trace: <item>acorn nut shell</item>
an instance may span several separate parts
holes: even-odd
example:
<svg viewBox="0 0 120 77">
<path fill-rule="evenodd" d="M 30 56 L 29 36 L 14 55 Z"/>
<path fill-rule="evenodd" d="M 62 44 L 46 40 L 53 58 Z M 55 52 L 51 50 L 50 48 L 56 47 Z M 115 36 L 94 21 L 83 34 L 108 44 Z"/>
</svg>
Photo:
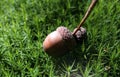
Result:
<svg viewBox="0 0 120 77">
<path fill-rule="evenodd" d="M 56 56 L 54 57 L 58 56 L 61 56 L 65 54 L 67 52 L 71 50 L 76 46 L 76 42 L 75 39 L 70 31 L 65 27 L 61 26 L 62 27 L 59 27 L 55 30 L 57 31 L 54 31 L 47 36 L 43 43 L 43 47 L 46 53 L 51 56 Z"/>
</svg>

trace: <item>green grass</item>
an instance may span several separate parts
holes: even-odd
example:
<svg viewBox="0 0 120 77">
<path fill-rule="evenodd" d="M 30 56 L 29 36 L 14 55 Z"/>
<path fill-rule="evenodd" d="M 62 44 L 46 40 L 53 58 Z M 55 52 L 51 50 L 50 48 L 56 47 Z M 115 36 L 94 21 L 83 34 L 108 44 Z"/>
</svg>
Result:
<svg viewBox="0 0 120 77">
<path fill-rule="evenodd" d="M 74 27 L 75 29 L 79 23 L 84 15 L 91 1 L 92 0 L 0 0 L 0 77 L 39 77 L 80 77 L 80 75 L 84 77 L 119 77 L 120 75 L 120 7 L 119 5 L 120 1 L 118 0 L 99 0 L 99 1 L 87 20 L 83 26 L 87 29 L 87 36 L 88 38 L 71 52 L 60 58 L 53 58 L 47 55 L 44 51 L 42 47 L 42 44 L 45 38 L 50 32 L 54 31 L 57 27 L 62 25 L 73 31 Z"/>
</svg>

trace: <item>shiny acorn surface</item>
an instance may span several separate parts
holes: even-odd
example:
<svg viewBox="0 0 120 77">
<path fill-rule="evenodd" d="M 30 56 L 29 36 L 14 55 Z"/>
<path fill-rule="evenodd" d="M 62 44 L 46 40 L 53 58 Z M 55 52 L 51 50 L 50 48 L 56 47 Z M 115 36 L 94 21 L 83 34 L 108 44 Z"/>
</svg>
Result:
<svg viewBox="0 0 120 77">
<path fill-rule="evenodd" d="M 74 48 L 75 45 L 76 47 L 76 42 L 74 37 L 72 35 L 71 37 L 72 33 L 68 31 L 68 29 L 64 27 L 61 27 L 59 28 L 55 31 L 51 32 L 45 39 L 43 43 L 43 46 L 44 50 L 47 54 L 51 56 L 56 56 L 54 57 L 59 56 L 61 56 L 65 54 L 67 52 L 68 52 Z M 63 30 L 63 31 L 60 29 L 65 29 L 66 31 Z M 59 32 L 64 32 L 64 34 L 62 33 Z M 68 35 L 69 33 L 70 35 Z M 60 30 L 62 31 L 59 31 Z"/>
</svg>

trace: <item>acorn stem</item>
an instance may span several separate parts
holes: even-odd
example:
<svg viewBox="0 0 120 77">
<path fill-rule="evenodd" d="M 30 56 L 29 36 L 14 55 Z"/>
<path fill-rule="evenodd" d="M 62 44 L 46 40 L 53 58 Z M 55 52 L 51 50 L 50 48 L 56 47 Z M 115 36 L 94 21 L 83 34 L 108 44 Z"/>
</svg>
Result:
<svg viewBox="0 0 120 77">
<path fill-rule="evenodd" d="M 92 0 L 92 1 L 89 7 L 82 20 L 75 31 L 71 34 L 73 34 L 73 37 L 80 28 L 88 17 L 95 5 L 98 0 Z"/>
</svg>

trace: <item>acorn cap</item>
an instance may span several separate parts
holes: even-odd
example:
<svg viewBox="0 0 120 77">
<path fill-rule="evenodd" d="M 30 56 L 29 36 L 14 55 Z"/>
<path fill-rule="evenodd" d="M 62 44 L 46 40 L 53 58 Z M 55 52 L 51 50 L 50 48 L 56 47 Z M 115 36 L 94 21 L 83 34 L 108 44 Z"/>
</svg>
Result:
<svg viewBox="0 0 120 77">
<path fill-rule="evenodd" d="M 80 30 L 78 30 L 74 36 L 77 42 L 82 42 L 83 40 L 84 39 L 85 39 L 87 35 L 86 30 L 85 28 L 81 27 L 80 26 Z M 76 27 L 73 32 L 77 29 Z"/>
<path fill-rule="evenodd" d="M 86 33 L 86 29 L 82 27 L 80 27 L 80 30 L 83 37 Z"/>
<path fill-rule="evenodd" d="M 55 30 L 58 31 L 62 37 L 65 43 L 65 47 L 66 46 L 68 50 L 70 50 L 76 46 L 76 42 L 74 36 L 73 38 L 72 32 L 69 31 L 66 27 L 62 26 L 59 27 Z"/>
</svg>

